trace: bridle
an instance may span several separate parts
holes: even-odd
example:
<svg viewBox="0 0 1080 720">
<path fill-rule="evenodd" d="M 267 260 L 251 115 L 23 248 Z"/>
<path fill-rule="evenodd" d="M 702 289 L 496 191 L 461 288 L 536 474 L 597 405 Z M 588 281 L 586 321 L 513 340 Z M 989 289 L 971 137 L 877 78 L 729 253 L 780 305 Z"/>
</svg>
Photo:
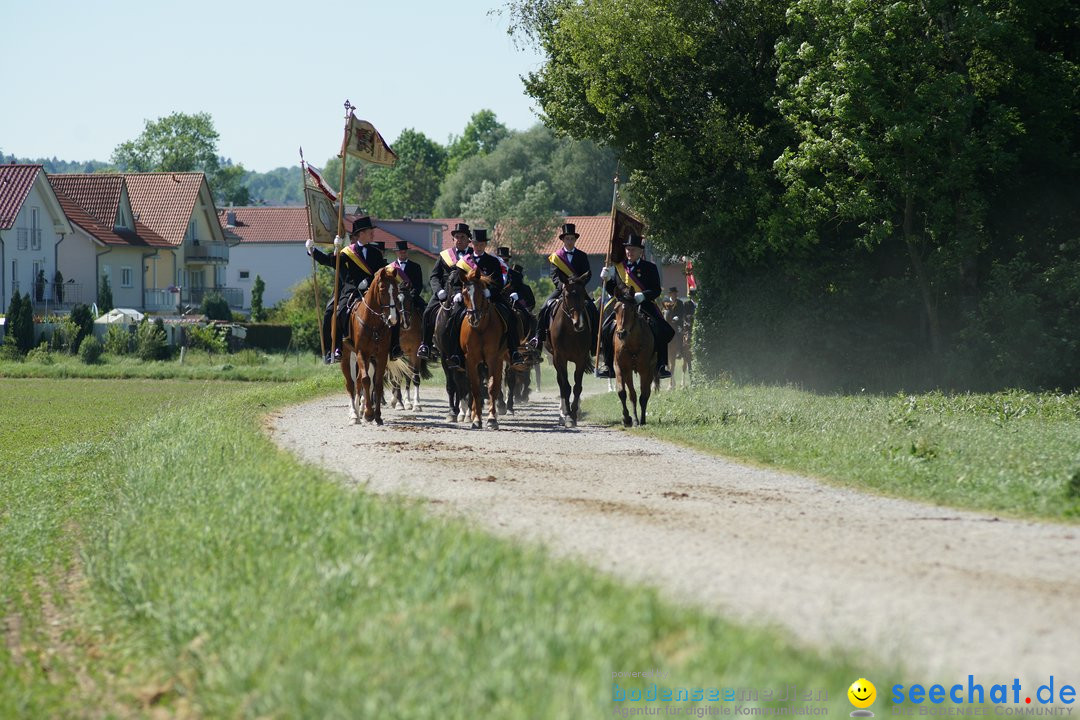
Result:
<svg viewBox="0 0 1080 720">
<path fill-rule="evenodd" d="M 632 299 L 628 300 L 622 300 L 620 301 L 623 308 L 623 312 L 616 325 L 616 335 L 621 339 L 625 339 L 630 329 L 636 327 L 638 322 L 638 317 L 641 313 L 641 306 Z M 633 317 L 633 321 L 628 328 L 626 324 L 628 311 Z M 632 305 L 632 309 L 627 307 Z"/>
<path fill-rule="evenodd" d="M 399 322 L 399 316 L 397 306 L 397 299 L 393 291 L 393 281 L 387 281 L 380 271 L 373 283 L 373 287 L 361 297 L 360 301 L 369 313 L 380 319 L 388 329 Z M 385 314 L 375 309 L 367 300 L 367 294 L 371 293 L 381 297 L 387 290 L 386 285 L 390 285 L 389 291 L 389 302 L 380 306 L 389 308 Z M 362 327 L 368 327 L 363 316 L 359 314 L 358 319 Z M 379 340 L 379 334 L 377 330 L 373 330 L 375 339 Z"/>
<path fill-rule="evenodd" d="M 579 311 L 579 318 L 575 320 L 569 309 L 569 304 L 570 292 L 569 294 L 570 282 L 563 284 L 562 292 L 559 298 L 559 307 L 560 311 L 570 322 L 572 328 L 575 333 L 579 333 L 584 332 L 586 328 L 585 317 L 585 309 L 583 304 Z"/>
<path fill-rule="evenodd" d="M 477 309 L 477 287 L 483 285 L 477 280 L 472 281 L 465 281 L 463 289 L 463 294 L 469 299 L 471 307 L 467 307 L 466 312 L 467 319 L 471 327 L 478 328 L 486 316 L 490 302 L 481 309 Z"/>
</svg>

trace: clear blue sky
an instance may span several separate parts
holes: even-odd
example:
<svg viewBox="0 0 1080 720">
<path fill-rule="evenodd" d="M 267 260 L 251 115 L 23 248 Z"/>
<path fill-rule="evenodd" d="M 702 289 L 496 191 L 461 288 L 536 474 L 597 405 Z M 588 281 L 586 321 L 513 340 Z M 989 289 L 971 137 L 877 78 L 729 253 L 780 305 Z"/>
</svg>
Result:
<svg viewBox="0 0 1080 720">
<path fill-rule="evenodd" d="M 487 13 L 504 8 L 501 0 L 390 0 L 386 2 L 207 0 L 167 3 L 154 0 L 5 0 L 0 3 L 0 26 L 5 30 L 0 67 L 4 99 L 0 120 L 0 151 L 20 157 L 56 157 L 66 160 L 108 160 L 117 144 L 140 135 L 145 121 L 177 112 L 210 112 L 219 135 L 218 153 L 255 171 L 298 163 L 298 146 L 303 145 L 306 160 L 320 166 L 339 149 L 345 98 L 358 107 L 357 115 L 372 122 L 391 143 L 403 128 L 414 128 L 444 144 L 451 133 L 460 134 L 473 111 L 487 107 L 509 128 L 524 129 L 538 122 L 531 99 L 524 94 L 519 76 L 539 67 L 542 59 L 532 50 L 518 50 L 506 34 L 508 18 Z"/>
</svg>

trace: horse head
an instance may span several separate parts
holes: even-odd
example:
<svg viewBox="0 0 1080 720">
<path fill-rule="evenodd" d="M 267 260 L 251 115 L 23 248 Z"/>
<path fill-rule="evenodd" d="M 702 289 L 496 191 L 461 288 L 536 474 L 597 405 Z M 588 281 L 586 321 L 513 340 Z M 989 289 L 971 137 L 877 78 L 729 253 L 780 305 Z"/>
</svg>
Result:
<svg viewBox="0 0 1080 720">
<path fill-rule="evenodd" d="M 570 277 L 562 284 L 561 301 L 561 308 L 563 313 L 570 318 L 573 330 L 579 333 L 585 331 L 587 317 L 585 303 L 590 301 L 586 286 L 591 276 L 591 271 Z"/>
<path fill-rule="evenodd" d="M 636 301 L 634 292 L 630 288 L 625 288 L 616 296 L 617 304 L 615 310 L 615 333 L 618 338 L 625 339 L 638 325 L 639 316 L 641 312 L 640 306 Z"/>
<path fill-rule="evenodd" d="M 464 275 L 462 293 L 467 319 L 472 327 L 478 327 L 483 319 L 490 303 L 487 293 L 492 280 L 475 268 Z"/>
<path fill-rule="evenodd" d="M 388 325 L 396 325 L 399 320 L 399 309 L 402 299 L 399 290 L 400 276 L 394 266 L 386 266 L 376 272 L 365 296 L 365 301 L 376 312 L 383 316 L 382 309 L 389 309 L 384 319 Z"/>
</svg>

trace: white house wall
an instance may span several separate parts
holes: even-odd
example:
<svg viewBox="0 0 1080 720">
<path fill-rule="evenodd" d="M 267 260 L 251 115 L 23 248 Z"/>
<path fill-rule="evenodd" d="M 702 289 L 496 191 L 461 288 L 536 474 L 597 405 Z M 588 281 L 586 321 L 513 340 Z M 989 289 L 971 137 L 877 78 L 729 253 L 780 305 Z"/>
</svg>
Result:
<svg viewBox="0 0 1080 720">
<path fill-rule="evenodd" d="M 65 302 L 77 302 L 88 304 L 96 301 L 97 291 L 95 272 L 95 253 L 97 249 L 104 249 L 96 242 L 81 227 L 73 226 L 73 233 L 67 236 L 58 248 L 58 265 L 66 284 L 71 282 L 78 287 L 78 296 L 71 294 L 70 284 L 64 297 Z"/>
<path fill-rule="evenodd" d="M 109 275 L 114 307 L 139 309 L 143 307 L 142 286 L 142 255 L 145 251 L 142 247 L 111 246 L 108 251 L 98 256 L 98 268 L 101 276 Z M 126 275 L 128 282 L 124 283 Z"/>
<path fill-rule="evenodd" d="M 28 293 L 34 298 L 34 262 L 38 263 L 44 273 L 50 290 L 56 269 L 55 246 L 61 235 L 55 226 L 57 220 L 52 211 L 52 206 L 57 206 L 55 200 L 45 197 L 40 186 L 46 175 L 39 172 L 21 208 L 11 229 L 1 232 L 4 243 L 3 265 L 3 289 L 5 309 L 15 287 L 24 295 Z M 41 231 L 41 242 L 39 249 L 34 249 L 31 227 L 32 212 L 35 207 L 38 211 L 38 227 Z M 27 237 L 25 249 L 19 249 L 19 228 L 25 228 Z M 67 224 L 66 218 L 61 217 L 59 221 L 63 225 Z M 52 298 L 47 289 L 45 297 Z"/>
<path fill-rule="evenodd" d="M 243 290 L 243 310 L 250 310 L 251 292 L 256 276 L 260 276 L 264 282 L 263 306 L 267 308 L 288 297 L 292 287 L 312 274 L 312 260 L 306 255 L 303 243 L 242 243 L 231 248 L 227 272 L 226 285 Z M 240 276 L 243 270 L 249 274 L 244 280 Z"/>
</svg>

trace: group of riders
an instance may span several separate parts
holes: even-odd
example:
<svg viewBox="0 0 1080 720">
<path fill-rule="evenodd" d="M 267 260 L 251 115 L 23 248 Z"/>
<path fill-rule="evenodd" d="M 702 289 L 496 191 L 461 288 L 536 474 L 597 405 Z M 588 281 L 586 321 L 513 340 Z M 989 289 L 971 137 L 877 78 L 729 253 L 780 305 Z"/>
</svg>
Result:
<svg viewBox="0 0 1080 720">
<path fill-rule="evenodd" d="M 459 337 L 466 311 L 462 294 L 466 274 L 474 270 L 489 279 L 485 292 L 502 317 L 511 364 L 526 364 L 524 353 L 537 360 L 547 338 L 552 314 L 562 294 L 563 285 L 573 278 L 591 278 L 592 266 L 588 254 L 576 248 L 578 236 L 574 223 L 563 224 L 559 237 L 562 247 L 548 257 L 554 289 L 533 321 L 535 296 L 524 280 L 522 266 L 510 264 L 510 248 L 499 247 L 495 255 L 488 253 L 488 232 L 484 229 L 471 229 L 466 223 L 457 223 L 452 230 L 453 246 L 441 252 L 427 280 L 432 294 L 423 315 L 423 340 L 416 353 L 419 358 L 433 360 L 437 352 L 433 341 L 439 309 L 444 307 L 451 313 L 443 329 L 441 348 L 449 369 L 462 368 L 463 360 Z M 333 298 L 328 302 L 323 319 L 323 337 L 337 350 L 327 353 L 326 363 L 338 361 L 350 309 L 359 301 L 380 268 L 393 264 L 401 277 L 402 291 L 409 294 L 414 308 L 424 307 L 421 266 L 408 258 L 408 242 L 401 239 L 396 244 L 397 259 L 391 262 L 384 257 L 384 243 L 374 241 L 374 226 L 369 216 L 354 219 L 347 244 L 335 237 L 334 254 L 320 251 L 309 238 L 306 251 L 320 264 L 334 269 L 340 254 L 339 285 L 336 307 Z M 632 298 L 647 318 L 655 339 L 657 376 L 669 378 L 668 345 L 676 333 L 657 305 L 662 292 L 659 269 L 644 257 L 643 238 L 631 232 L 624 242 L 626 261 L 604 266 L 600 273 L 608 296 Z M 614 377 L 613 360 L 615 313 L 607 313 L 601 333 L 602 356 L 595 372 L 600 377 Z M 398 325 L 392 328 L 390 360 L 402 357 Z M 600 309 L 590 301 L 586 305 L 589 324 L 593 332 L 600 322 Z M 693 300 L 679 301 L 672 287 L 669 300 L 679 308 L 681 314 L 692 314 Z"/>
</svg>

